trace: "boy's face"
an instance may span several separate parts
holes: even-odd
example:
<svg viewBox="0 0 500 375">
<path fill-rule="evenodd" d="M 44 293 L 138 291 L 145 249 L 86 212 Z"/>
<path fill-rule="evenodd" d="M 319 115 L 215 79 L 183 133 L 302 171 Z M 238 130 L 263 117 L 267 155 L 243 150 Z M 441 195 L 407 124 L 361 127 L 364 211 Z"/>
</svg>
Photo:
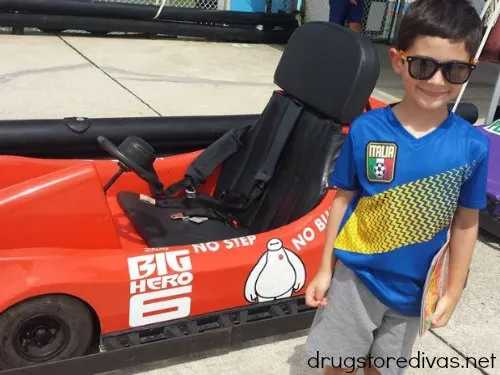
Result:
<svg viewBox="0 0 500 375">
<path fill-rule="evenodd" d="M 445 79 L 441 70 L 439 70 L 430 78 L 426 80 L 418 80 L 411 77 L 408 68 L 408 62 L 402 58 L 399 50 L 392 48 L 390 51 L 390 58 L 395 73 L 401 76 L 405 91 L 405 99 L 422 109 L 441 109 L 446 106 L 449 102 L 459 94 L 462 84 L 452 84 Z M 424 36 L 416 39 L 411 48 L 405 51 L 406 56 L 423 56 L 433 58 L 439 62 L 458 61 L 469 63 L 471 58 L 466 49 L 464 42 L 458 43 L 452 43 L 451 41 L 437 37 Z"/>
</svg>

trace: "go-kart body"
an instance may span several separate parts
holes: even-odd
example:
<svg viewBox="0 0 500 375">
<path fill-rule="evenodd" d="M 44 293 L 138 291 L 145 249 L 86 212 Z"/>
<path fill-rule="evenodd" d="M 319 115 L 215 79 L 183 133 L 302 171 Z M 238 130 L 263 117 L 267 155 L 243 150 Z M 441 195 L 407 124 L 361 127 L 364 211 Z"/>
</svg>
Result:
<svg viewBox="0 0 500 375">
<path fill-rule="evenodd" d="M 305 306 L 303 299 L 306 285 L 317 270 L 323 249 L 325 232 L 329 211 L 336 190 L 330 189 L 316 207 L 299 219 L 270 231 L 203 243 L 195 242 L 180 246 L 150 247 L 132 225 L 117 201 L 119 191 L 132 191 L 142 195 L 145 200 L 152 199 L 150 185 L 133 173 L 124 173 L 105 193 L 103 188 L 119 167 L 115 159 L 47 159 L 18 156 L 0 156 L 0 226 L 4 229 L 0 245 L 2 269 L 0 283 L 8 286 L 0 296 L 0 313 L 19 303 L 44 295 L 69 295 L 82 301 L 92 310 L 99 328 L 101 349 L 111 350 L 185 335 L 164 330 L 171 324 L 195 320 L 212 315 L 217 322 L 222 314 L 239 310 L 248 315 L 248 308 L 261 306 L 258 316 L 266 307 L 278 312 L 275 319 L 304 312 L 301 322 L 286 330 L 305 328 L 311 322 L 313 310 Z M 197 151 L 155 159 L 154 167 L 165 186 L 182 179 L 188 167 L 201 152 Z M 219 174 L 218 168 L 197 192 L 212 194 Z M 241 315 L 227 315 L 233 324 L 240 324 Z M 372 109 L 385 104 L 373 98 L 369 98 Z M 250 315 L 248 322 L 260 319 Z M 258 337 L 266 334 L 254 332 Z"/>
<path fill-rule="evenodd" d="M 103 185 L 116 171 L 116 163 L 111 160 L 92 161 L 72 160 L 45 160 L 17 157 L 1 157 L 0 168 L 7 177 L 0 187 L 0 224 L 4 230 L 1 243 L 2 263 L 1 284 L 10 286 L 0 295 L 0 311 L 31 297 L 47 294 L 67 294 L 85 301 L 98 315 L 102 335 L 124 331 L 146 325 L 221 311 L 260 302 L 303 294 L 305 283 L 319 264 L 329 206 L 334 193 L 330 191 L 318 206 L 304 217 L 286 226 L 270 232 L 213 242 L 163 248 L 149 248 L 134 229 L 117 203 L 116 192 L 126 189 L 150 196 L 148 185 L 134 174 L 124 175 L 104 194 Z M 157 159 L 155 169 L 173 183 L 181 178 L 195 153 Z M 268 252 L 268 242 L 274 239 L 283 242 L 283 250 Z M 199 192 L 211 190 L 216 176 Z M 152 303 L 156 298 L 163 301 Z"/>
</svg>

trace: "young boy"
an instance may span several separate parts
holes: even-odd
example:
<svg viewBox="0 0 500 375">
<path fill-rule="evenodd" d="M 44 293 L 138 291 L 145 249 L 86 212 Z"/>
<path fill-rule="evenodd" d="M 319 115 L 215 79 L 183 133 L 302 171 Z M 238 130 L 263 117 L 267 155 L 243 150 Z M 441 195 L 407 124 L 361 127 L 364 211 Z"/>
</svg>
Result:
<svg viewBox="0 0 500 375">
<path fill-rule="evenodd" d="M 331 178 L 331 184 L 338 189 L 330 213 L 321 266 L 305 292 L 308 306 L 319 307 L 306 343 L 308 355 L 319 358 L 319 366 L 325 367 L 325 374 L 353 373 L 355 368 L 363 367 L 366 374 L 401 374 L 407 365 L 418 331 L 422 289 L 432 258 L 445 242 L 451 225 L 450 265 L 447 292 L 439 302 L 433 318 L 433 327 L 441 327 L 447 324 L 460 298 L 467 275 L 478 230 L 478 210 L 485 206 L 489 147 L 487 139 L 468 122 L 447 110 L 447 104 L 456 96 L 474 68 L 471 63 L 482 38 L 481 21 L 476 11 L 467 0 L 416 0 L 408 9 L 400 25 L 397 47 L 390 49 L 390 59 L 395 73 L 401 76 L 405 92 L 402 102 L 363 114 L 353 122 Z"/>
</svg>

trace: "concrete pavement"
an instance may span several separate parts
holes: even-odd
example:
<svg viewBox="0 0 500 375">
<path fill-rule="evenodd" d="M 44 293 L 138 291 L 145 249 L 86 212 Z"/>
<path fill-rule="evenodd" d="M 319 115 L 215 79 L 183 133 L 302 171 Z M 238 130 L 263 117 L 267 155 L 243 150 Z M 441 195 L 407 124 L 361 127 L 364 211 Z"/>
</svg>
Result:
<svg viewBox="0 0 500 375">
<path fill-rule="evenodd" d="M 28 35 L 24 36 L 0 35 L 0 119 L 55 118 L 70 116 L 109 117 L 208 114 L 257 113 L 262 111 L 274 87 L 272 77 L 281 53 L 281 47 L 263 45 L 225 44 L 162 39 L 158 40 L 67 36 Z M 471 274 L 467 289 L 449 325 L 418 340 L 413 355 L 424 354 L 431 361 L 436 357 L 460 358 L 460 366 L 465 364 L 463 356 L 488 357 L 490 366 L 482 370 L 437 368 L 444 365 L 444 358 L 430 367 L 410 369 L 409 374 L 433 374 L 437 370 L 443 374 L 500 374 L 499 358 L 491 369 L 491 354 L 500 356 L 500 292 L 494 285 L 500 274 L 500 247 L 497 240 L 485 236 L 476 246 Z M 227 373 L 252 374 L 317 374 L 321 372 L 307 367 L 307 359 L 302 357 L 301 350 L 307 331 L 296 334 L 260 340 L 228 354 L 217 352 L 113 372 L 112 375 L 139 374 L 212 374 Z M 484 64 L 478 69 L 465 96 L 465 100 L 475 100 L 480 110 L 480 117 L 485 115 L 497 68 L 491 64 Z M 402 93 L 400 84 L 393 76 L 387 62 L 387 47 L 380 44 L 382 71 L 376 89 L 397 97 Z"/>
<path fill-rule="evenodd" d="M 0 35 L 0 118 L 5 119 L 34 118 L 56 118 L 84 114 L 90 117 L 105 117 L 146 116 L 155 115 L 154 111 L 110 79 L 101 71 L 68 46 L 64 41 L 57 37 L 44 35 L 24 36 Z"/>
</svg>

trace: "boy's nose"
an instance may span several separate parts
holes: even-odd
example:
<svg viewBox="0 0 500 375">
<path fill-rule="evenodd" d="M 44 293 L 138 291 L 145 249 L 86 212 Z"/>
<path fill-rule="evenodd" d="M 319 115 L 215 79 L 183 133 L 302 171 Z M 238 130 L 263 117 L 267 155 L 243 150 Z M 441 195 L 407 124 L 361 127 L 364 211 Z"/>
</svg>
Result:
<svg viewBox="0 0 500 375">
<path fill-rule="evenodd" d="M 442 73 L 441 69 L 437 69 L 439 70 L 427 81 L 432 84 L 442 86 L 446 84 L 446 81 Z"/>
</svg>

